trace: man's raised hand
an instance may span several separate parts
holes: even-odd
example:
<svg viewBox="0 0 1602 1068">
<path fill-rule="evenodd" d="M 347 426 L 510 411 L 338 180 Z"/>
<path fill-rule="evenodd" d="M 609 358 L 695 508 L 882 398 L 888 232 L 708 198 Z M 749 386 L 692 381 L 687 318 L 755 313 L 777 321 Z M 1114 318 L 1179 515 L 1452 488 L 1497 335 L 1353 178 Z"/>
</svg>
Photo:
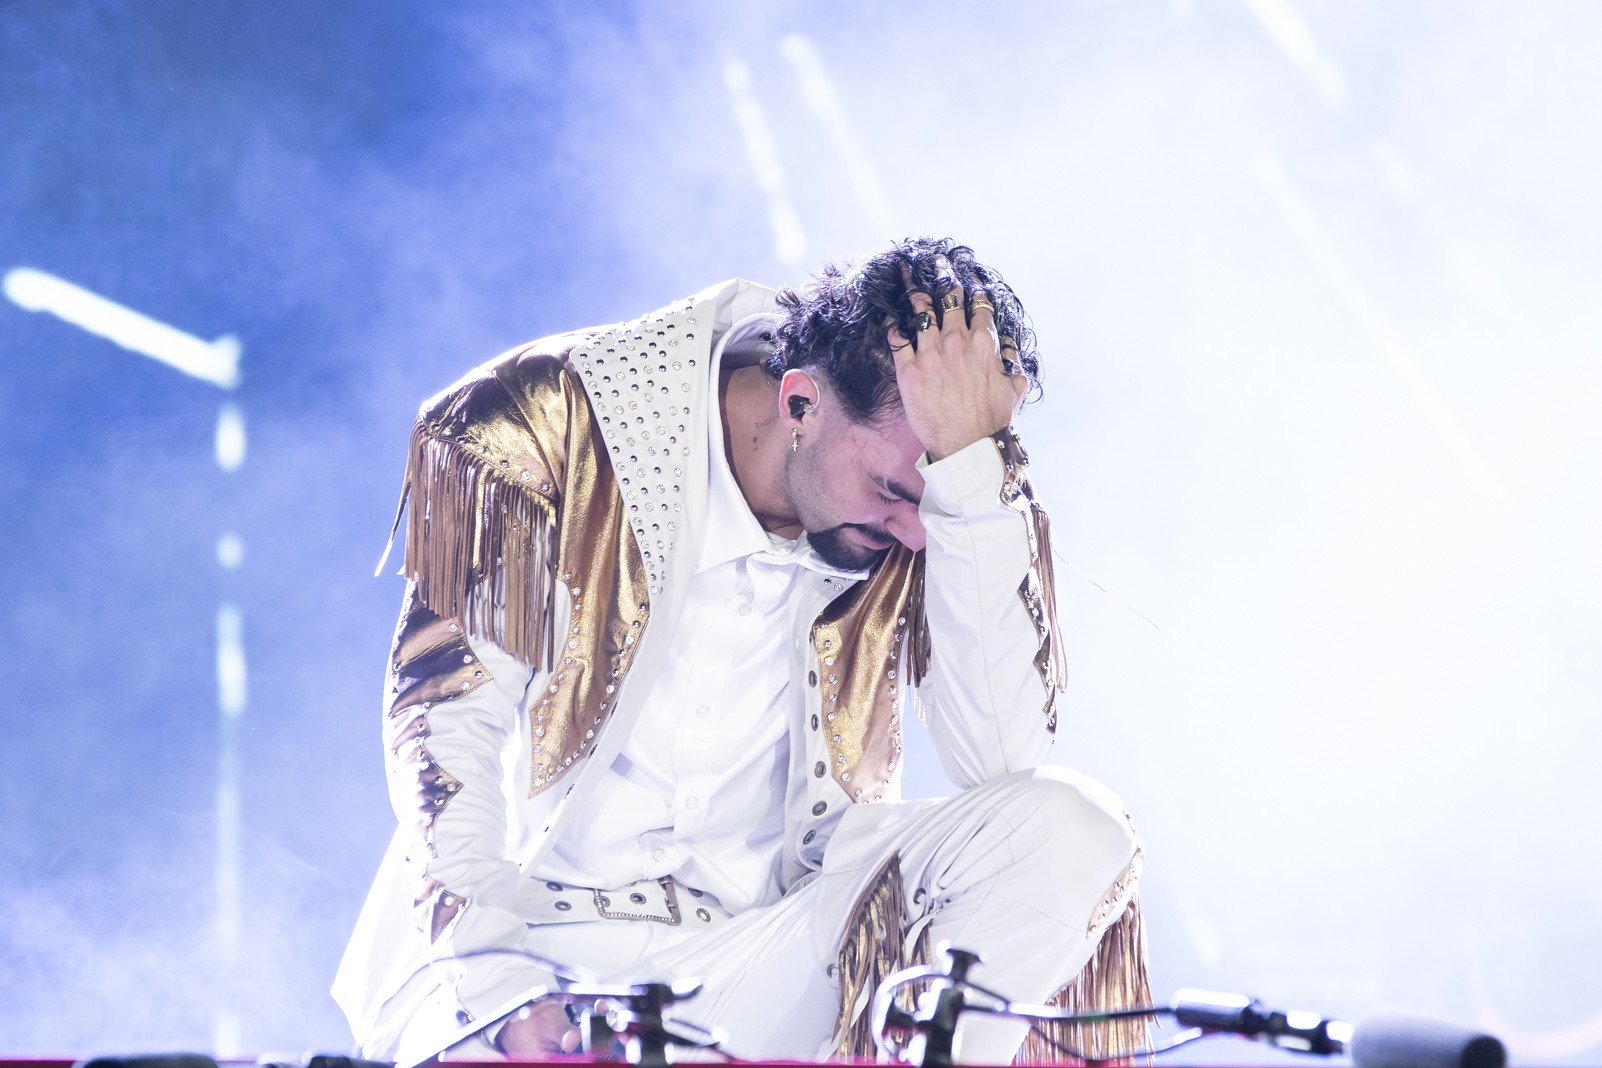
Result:
<svg viewBox="0 0 1602 1068">
<path fill-rule="evenodd" d="M 988 295 L 977 289 L 970 304 L 959 285 L 941 299 L 942 314 L 937 316 L 934 299 L 921 289 L 911 291 L 916 338 L 910 340 L 893 324 L 888 330 L 888 343 L 894 359 L 902 405 L 910 425 L 932 461 L 940 460 L 1008 426 L 1029 389 L 1029 380 L 1008 358 L 1011 347 L 998 338 Z"/>
</svg>

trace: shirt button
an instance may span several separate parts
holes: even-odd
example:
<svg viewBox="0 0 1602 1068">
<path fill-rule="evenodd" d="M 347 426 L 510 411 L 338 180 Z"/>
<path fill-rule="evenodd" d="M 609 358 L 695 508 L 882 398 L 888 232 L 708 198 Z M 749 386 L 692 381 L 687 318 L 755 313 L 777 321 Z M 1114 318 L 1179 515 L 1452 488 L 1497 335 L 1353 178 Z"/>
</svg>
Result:
<svg viewBox="0 0 1602 1068">
<path fill-rule="evenodd" d="M 752 606 L 750 603 L 741 603 L 738 609 L 739 614 L 743 616 L 751 614 Z"/>
<path fill-rule="evenodd" d="M 705 719 L 710 713 L 710 706 L 702 705 L 697 707 L 695 710 L 697 717 Z"/>
<path fill-rule="evenodd" d="M 686 809 L 693 810 L 697 808 L 699 804 L 699 799 L 695 796 L 691 796 L 686 799 L 685 804 Z"/>
<path fill-rule="evenodd" d="M 809 671 L 808 678 L 809 685 L 813 686 L 817 686 L 817 675 L 815 671 Z"/>
<path fill-rule="evenodd" d="M 652 849 L 652 859 L 659 861 L 665 860 L 666 852 L 664 848 L 659 847 Z"/>
</svg>

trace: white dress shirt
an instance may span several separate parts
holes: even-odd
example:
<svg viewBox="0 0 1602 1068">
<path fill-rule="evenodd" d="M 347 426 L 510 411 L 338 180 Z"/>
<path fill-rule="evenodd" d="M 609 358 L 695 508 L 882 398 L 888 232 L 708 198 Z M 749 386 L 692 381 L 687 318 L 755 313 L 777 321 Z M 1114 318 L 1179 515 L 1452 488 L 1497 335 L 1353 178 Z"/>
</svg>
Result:
<svg viewBox="0 0 1602 1068">
<path fill-rule="evenodd" d="M 865 574 L 831 567 L 812 551 L 804 535 L 794 541 L 766 532 L 751 513 L 725 454 L 722 416 L 716 411 L 708 424 L 709 500 L 707 532 L 664 669 L 644 697 L 643 711 L 632 733 L 589 799 L 584 816 L 569 822 L 535 877 L 572 885 L 609 889 L 667 875 L 712 895 L 733 913 L 779 899 L 790 725 L 803 698 L 790 674 L 787 648 L 799 610 L 816 614 L 824 602 L 816 576 L 834 578 L 833 590 L 842 591 Z M 740 323 L 721 338 L 712 358 L 721 365 L 727 340 L 742 334 Z"/>
</svg>

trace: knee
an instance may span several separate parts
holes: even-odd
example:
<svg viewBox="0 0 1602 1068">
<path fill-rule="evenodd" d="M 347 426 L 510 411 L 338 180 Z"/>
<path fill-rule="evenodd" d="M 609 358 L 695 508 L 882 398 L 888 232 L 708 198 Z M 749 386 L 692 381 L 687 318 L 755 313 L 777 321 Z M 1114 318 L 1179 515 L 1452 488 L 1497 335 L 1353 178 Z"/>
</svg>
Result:
<svg viewBox="0 0 1602 1068">
<path fill-rule="evenodd" d="M 1140 851 L 1140 839 L 1120 798 L 1100 782 L 1065 767 L 1047 766 L 1008 777 L 1009 796 L 1002 807 L 1011 829 L 1010 840 L 1015 860 L 1040 868 L 1040 877 L 1050 884 L 1079 886 L 1099 893 L 1121 877 Z"/>
</svg>

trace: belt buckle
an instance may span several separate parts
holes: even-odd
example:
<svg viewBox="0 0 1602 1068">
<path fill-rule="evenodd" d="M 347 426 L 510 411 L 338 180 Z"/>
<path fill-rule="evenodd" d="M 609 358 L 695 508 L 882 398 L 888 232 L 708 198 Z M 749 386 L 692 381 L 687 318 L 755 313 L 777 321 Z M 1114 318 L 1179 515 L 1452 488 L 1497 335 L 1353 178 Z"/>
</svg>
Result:
<svg viewBox="0 0 1602 1068">
<path fill-rule="evenodd" d="M 615 919 L 664 923 L 670 926 L 681 925 L 681 917 L 675 885 L 671 876 L 664 876 L 656 881 L 663 891 L 665 904 L 668 915 L 665 919 L 659 916 L 627 911 L 623 909 L 613 909 L 612 895 L 623 891 L 603 891 L 598 889 L 594 891 L 594 901 L 598 915 L 604 919 Z"/>
</svg>

